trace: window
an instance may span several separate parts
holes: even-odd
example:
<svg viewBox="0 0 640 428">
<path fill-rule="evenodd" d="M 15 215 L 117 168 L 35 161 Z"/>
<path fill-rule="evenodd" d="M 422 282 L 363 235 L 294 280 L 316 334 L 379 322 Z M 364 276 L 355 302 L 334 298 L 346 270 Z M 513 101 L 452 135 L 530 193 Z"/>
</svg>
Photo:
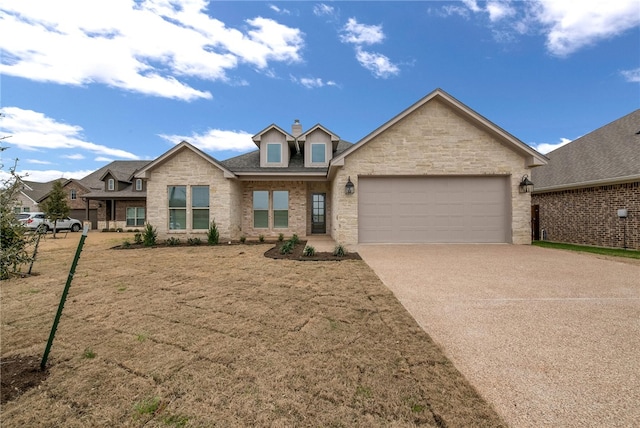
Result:
<svg viewBox="0 0 640 428">
<path fill-rule="evenodd" d="M 169 224 L 169 230 L 182 230 L 186 229 L 186 186 L 168 186 Z"/>
<path fill-rule="evenodd" d="M 143 186 L 142 179 L 137 178 L 135 182 L 135 190 L 137 191 L 141 191 L 143 190 Z"/>
<path fill-rule="evenodd" d="M 311 146 L 311 162 L 314 163 L 325 163 L 326 161 L 326 155 L 325 144 L 323 143 L 312 143 Z"/>
<path fill-rule="evenodd" d="M 273 191 L 273 208 L 274 228 L 288 228 L 288 191 Z"/>
<path fill-rule="evenodd" d="M 192 222 L 192 229 L 209 229 L 209 186 L 192 186 L 191 189 Z"/>
<path fill-rule="evenodd" d="M 277 143 L 267 143 L 267 163 L 282 163 L 282 155 L 281 144 Z"/>
<path fill-rule="evenodd" d="M 126 210 L 126 226 L 144 226 L 145 218 L 145 208 L 139 207 L 128 207 Z"/>
<path fill-rule="evenodd" d="M 254 228 L 268 228 L 268 220 L 269 198 L 269 191 L 254 191 L 253 194 L 254 225 Z"/>
<path fill-rule="evenodd" d="M 107 190 L 111 191 L 115 190 L 115 180 L 113 178 L 109 178 L 107 184 Z"/>
<path fill-rule="evenodd" d="M 76 200 L 77 198 L 77 193 L 76 189 L 71 189 L 70 192 L 70 199 L 72 200 Z"/>
</svg>

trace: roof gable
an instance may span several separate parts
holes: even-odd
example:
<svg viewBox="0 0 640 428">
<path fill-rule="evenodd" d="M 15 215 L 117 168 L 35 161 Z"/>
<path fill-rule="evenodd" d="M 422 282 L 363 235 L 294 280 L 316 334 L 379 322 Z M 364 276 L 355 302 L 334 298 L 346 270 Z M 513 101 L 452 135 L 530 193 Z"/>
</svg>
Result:
<svg viewBox="0 0 640 428">
<path fill-rule="evenodd" d="M 222 171 L 225 178 L 236 178 L 236 175 L 211 156 L 205 153 L 186 141 L 182 141 L 171 149 L 135 173 L 133 177 L 140 178 L 148 178 L 148 173 L 163 164 L 168 160 L 175 156 L 183 150 L 190 150 L 194 153 L 213 165 Z"/>
<path fill-rule="evenodd" d="M 295 137 L 278 126 L 274 124 L 272 124 L 253 136 L 252 139 L 259 148 L 262 136 L 266 134 L 270 131 L 275 130 L 285 136 L 285 141 L 290 143 L 295 141 Z"/>
<path fill-rule="evenodd" d="M 517 138 L 493 123 L 465 105 L 441 89 L 436 89 L 376 129 L 332 160 L 330 168 L 333 166 L 339 166 L 344 164 L 344 159 L 357 150 L 427 103 L 435 99 L 439 100 L 452 109 L 460 116 L 469 122 L 482 129 L 501 141 L 505 146 L 522 155 L 525 160 L 527 168 L 546 164 L 547 158 Z"/>
<path fill-rule="evenodd" d="M 547 154 L 550 163 L 532 171 L 532 180 L 535 185 L 535 191 L 584 187 L 592 185 L 607 184 L 640 179 L 640 108 L 571 142 Z"/>
</svg>

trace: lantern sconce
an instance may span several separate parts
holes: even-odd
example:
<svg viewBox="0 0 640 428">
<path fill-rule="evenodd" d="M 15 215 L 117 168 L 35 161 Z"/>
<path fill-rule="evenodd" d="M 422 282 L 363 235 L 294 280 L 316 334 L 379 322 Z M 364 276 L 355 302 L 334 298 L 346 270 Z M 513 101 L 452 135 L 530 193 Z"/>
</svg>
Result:
<svg viewBox="0 0 640 428">
<path fill-rule="evenodd" d="M 354 193 L 355 189 L 355 187 L 353 183 L 350 179 L 350 175 L 348 178 L 348 180 L 345 186 L 345 194 L 349 195 Z"/>
<path fill-rule="evenodd" d="M 533 190 L 534 186 L 533 182 L 529 181 L 528 175 L 525 174 L 522 178 L 520 183 L 519 186 L 520 193 L 531 193 Z"/>
</svg>

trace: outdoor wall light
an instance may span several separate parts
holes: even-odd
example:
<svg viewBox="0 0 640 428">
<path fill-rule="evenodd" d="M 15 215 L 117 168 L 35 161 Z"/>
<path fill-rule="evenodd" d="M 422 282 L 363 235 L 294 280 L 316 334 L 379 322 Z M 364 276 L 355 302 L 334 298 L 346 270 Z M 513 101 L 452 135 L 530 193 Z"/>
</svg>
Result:
<svg viewBox="0 0 640 428">
<path fill-rule="evenodd" d="M 529 180 L 528 175 L 525 174 L 522 178 L 520 183 L 519 185 L 519 189 L 520 193 L 529 193 L 533 192 L 534 184 Z"/>
<path fill-rule="evenodd" d="M 345 193 L 348 195 L 353 194 L 355 190 L 355 187 L 353 183 L 350 179 L 350 175 L 348 178 L 348 180 L 345 186 Z"/>
</svg>

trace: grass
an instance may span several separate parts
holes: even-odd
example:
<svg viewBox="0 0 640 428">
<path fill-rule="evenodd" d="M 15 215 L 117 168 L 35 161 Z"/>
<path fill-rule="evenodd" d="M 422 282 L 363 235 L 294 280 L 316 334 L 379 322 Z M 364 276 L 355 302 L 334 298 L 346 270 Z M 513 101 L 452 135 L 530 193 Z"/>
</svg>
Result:
<svg viewBox="0 0 640 428">
<path fill-rule="evenodd" d="M 340 426 L 448 426 L 499 427 L 505 425 L 492 407 L 481 397 L 363 261 L 317 262 L 266 259 L 264 245 L 143 248 L 124 251 L 112 250 L 106 234 L 89 234 L 49 359 L 47 380 L 0 407 L 2 426 L 43 426 L 42 421 L 55 420 L 58 426 L 293 426 L 297 427 Z M 33 276 L 5 281 L 0 289 L 2 299 L 0 347 L 2 358 L 18 355 L 38 357 L 51 327 L 51 323 L 77 242 L 68 239 L 45 241 Z M 125 293 L 114 291 L 126 285 Z M 38 288 L 40 293 L 26 292 Z"/>
<path fill-rule="evenodd" d="M 635 250 L 599 247 L 562 243 L 546 241 L 535 241 L 531 243 L 533 245 L 545 248 L 559 249 L 566 250 L 591 253 L 609 256 L 631 258 L 636 259 L 640 259 L 640 251 Z"/>
</svg>

